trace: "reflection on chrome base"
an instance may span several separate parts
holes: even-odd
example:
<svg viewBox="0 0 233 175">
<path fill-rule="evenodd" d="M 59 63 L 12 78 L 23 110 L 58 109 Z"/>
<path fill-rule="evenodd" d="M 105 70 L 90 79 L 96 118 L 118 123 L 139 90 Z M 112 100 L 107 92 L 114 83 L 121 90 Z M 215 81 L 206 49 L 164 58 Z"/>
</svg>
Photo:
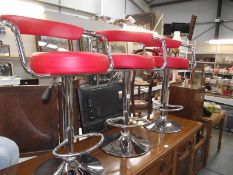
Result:
<svg viewBox="0 0 233 175">
<path fill-rule="evenodd" d="M 129 132 L 122 132 L 121 134 L 119 133 L 107 136 L 105 136 L 105 139 L 103 144 L 101 147 L 102 150 L 107 153 L 114 156 L 121 157 L 135 157 L 140 156 L 146 153 L 150 150 L 149 141 L 146 139 L 142 137 L 129 134 Z"/>
<path fill-rule="evenodd" d="M 77 158 L 68 162 L 67 160 L 66 162 L 61 160 L 61 159 L 52 158 L 48 160 L 38 167 L 36 171 L 35 170 L 34 175 L 103 175 L 104 173 L 104 171 L 102 163 L 97 159 L 89 155 L 84 155 L 79 158 L 80 159 Z"/>
<path fill-rule="evenodd" d="M 149 124 L 148 124 L 144 126 L 145 128 L 151 131 L 165 133 L 173 133 L 181 131 L 182 127 L 181 125 L 173 121 L 165 120 L 167 119 L 163 120 L 159 119 L 154 122 Z"/>
</svg>

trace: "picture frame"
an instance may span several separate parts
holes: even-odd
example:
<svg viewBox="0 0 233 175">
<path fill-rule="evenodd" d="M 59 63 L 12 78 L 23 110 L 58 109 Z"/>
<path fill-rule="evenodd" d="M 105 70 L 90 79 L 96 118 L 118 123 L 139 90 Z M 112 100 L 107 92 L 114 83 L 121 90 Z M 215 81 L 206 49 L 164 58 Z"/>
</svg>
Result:
<svg viewBox="0 0 233 175">
<path fill-rule="evenodd" d="M 0 76 L 13 76 L 13 63 L 11 62 L 4 61 L 0 61 Z"/>
<path fill-rule="evenodd" d="M 0 35 L 5 35 L 6 33 L 6 28 L 4 24 L 0 22 Z"/>
<path fill-rule="evenodd" d="M 10 57 L 10 45 L 2 45 L 4 44 L 0 45 L 0 57 L 5 57 L 3 58 Z"/>
<path fill-rule="evenodd" d="M 104 46 L 102 42 L 100 41 L 98 37 L 95 37 L 84 35 L 80 38 L 79 43 L 79 45 L 80 51 L 89 52 L 94 52 L 103 53 L 104 51 Z"/>
<path fill-rule="evenodd" d="M 112 42 L 110 43 L 111 53 L 128 53 L 128 47 L 127 42 Z"/>
<path fill-rule="evenodd" d="M 37 34 L 36 39 L 36 50 L 39 52 L 47 52 L 64 51 L 73 51 L 73 47 L 72 40 L 65 39 L 61 38 L 52 37 L 44 36 L 38 36 Z"/>
<path fill-rule="evenodd" d="M 91 45 L 91 37 L 86 35 L 83 35 L 78 42 L 79 42 L 79 47 L 80 51 L 82 51 L 86 52 L 90 51 L 92 46 Z"/>
</svg>

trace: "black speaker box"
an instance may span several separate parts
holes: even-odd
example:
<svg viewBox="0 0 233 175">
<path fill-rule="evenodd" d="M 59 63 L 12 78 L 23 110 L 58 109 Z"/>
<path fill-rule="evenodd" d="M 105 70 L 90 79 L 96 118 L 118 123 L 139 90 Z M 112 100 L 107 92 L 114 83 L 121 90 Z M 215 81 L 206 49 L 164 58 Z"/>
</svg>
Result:
<svg viewBox="0 0 233 175">
<path fill-rule="evenodd" d="M 189 33 L 189 24 L 185 23 L 172 23 L 172 33 L 174 33 L 174 31 L 180 31 L 182 33 Z"/>
<path fill-rule="evenodd" d="M 86 87 L 82 87 L 78 89 L 78 93 L 79 109 L 80 113 L 81 125 L 83 133 L 94 132 L 100 132 L 109 128 L 106 124 L 106 119 L 115 117 L 122 116 L 122 99 L 121 97 L 122 87 L 120 84 L 111 85 L 110 86 L 104 85 Z"/>
<path fill-rule="evenodd" d="M 163 34 L 166 35 L 171 35 L 172 31 L 172 25 L 170 24 L 164 24 L 164 30 Z"/>
</svg>

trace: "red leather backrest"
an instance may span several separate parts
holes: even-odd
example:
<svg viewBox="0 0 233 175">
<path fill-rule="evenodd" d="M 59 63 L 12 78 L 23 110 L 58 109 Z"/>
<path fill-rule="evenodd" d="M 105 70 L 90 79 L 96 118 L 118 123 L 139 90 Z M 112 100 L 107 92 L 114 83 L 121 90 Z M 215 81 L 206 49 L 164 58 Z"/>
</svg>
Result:
<svg viewBox="0 0 233 175">
<path fill-rule="evenodd" d="M 179 41 L 168 38 L 164 38 L 166 43 L 166 47 L 169 48 L 177 48 L 181 46 L 181 42 Z M 158 40 L 155 41 L 155 46 L 153 44 L 149 43 L 146 45 L 148 47 L 162 47 L 162 43 Z"/>
<path fill-rule="evenodd" d="M 59 22 L 52 21 L 39 19 L 32 18 L 20 16 L 10 15 L 2 15 L 1 14 L 0 19 L 5 20 L 7 20 L 15 25 L 19 28 L 21 34 L 36 35 L 48 36 L 61 38 L 70 39 L 79 39 L 83 33 L 84 29 L 80 27 L 72 25 Z"/>
<path fill-rule="evenodd" d="M 107 30 L 105 31 L 98 31 L 97 33 L 104 35 L 107 39 L 109 41 L 113 41 L 132 42 L 140 42 L 145 44 L 145 46 L 150 47 L 161 47 L 162 45 L 160 41 L 158 40 L 153 39 L 153 32 L 145 32 L 137 31 L 119 30 Z M 165 38 L 167 48 L 177 48 L 181 46 L 181 42 L 176 40 L 168 39 L 170 38 Z"/>
</svg>

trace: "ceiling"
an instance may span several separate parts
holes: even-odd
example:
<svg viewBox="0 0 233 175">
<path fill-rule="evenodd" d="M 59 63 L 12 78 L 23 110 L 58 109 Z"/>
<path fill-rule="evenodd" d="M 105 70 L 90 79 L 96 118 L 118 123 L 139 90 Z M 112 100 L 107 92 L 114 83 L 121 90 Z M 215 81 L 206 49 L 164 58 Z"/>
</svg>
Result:
<svg viewBox="0 0 233 175">
<path fill-rule="evenodd" d="M 148 6 L 152 8 L 154 7 L 158 7 L 160 6 L 172 4 L 184 2 L 192 1 L 194 0 L 143 0 Z"/>
</svg>

